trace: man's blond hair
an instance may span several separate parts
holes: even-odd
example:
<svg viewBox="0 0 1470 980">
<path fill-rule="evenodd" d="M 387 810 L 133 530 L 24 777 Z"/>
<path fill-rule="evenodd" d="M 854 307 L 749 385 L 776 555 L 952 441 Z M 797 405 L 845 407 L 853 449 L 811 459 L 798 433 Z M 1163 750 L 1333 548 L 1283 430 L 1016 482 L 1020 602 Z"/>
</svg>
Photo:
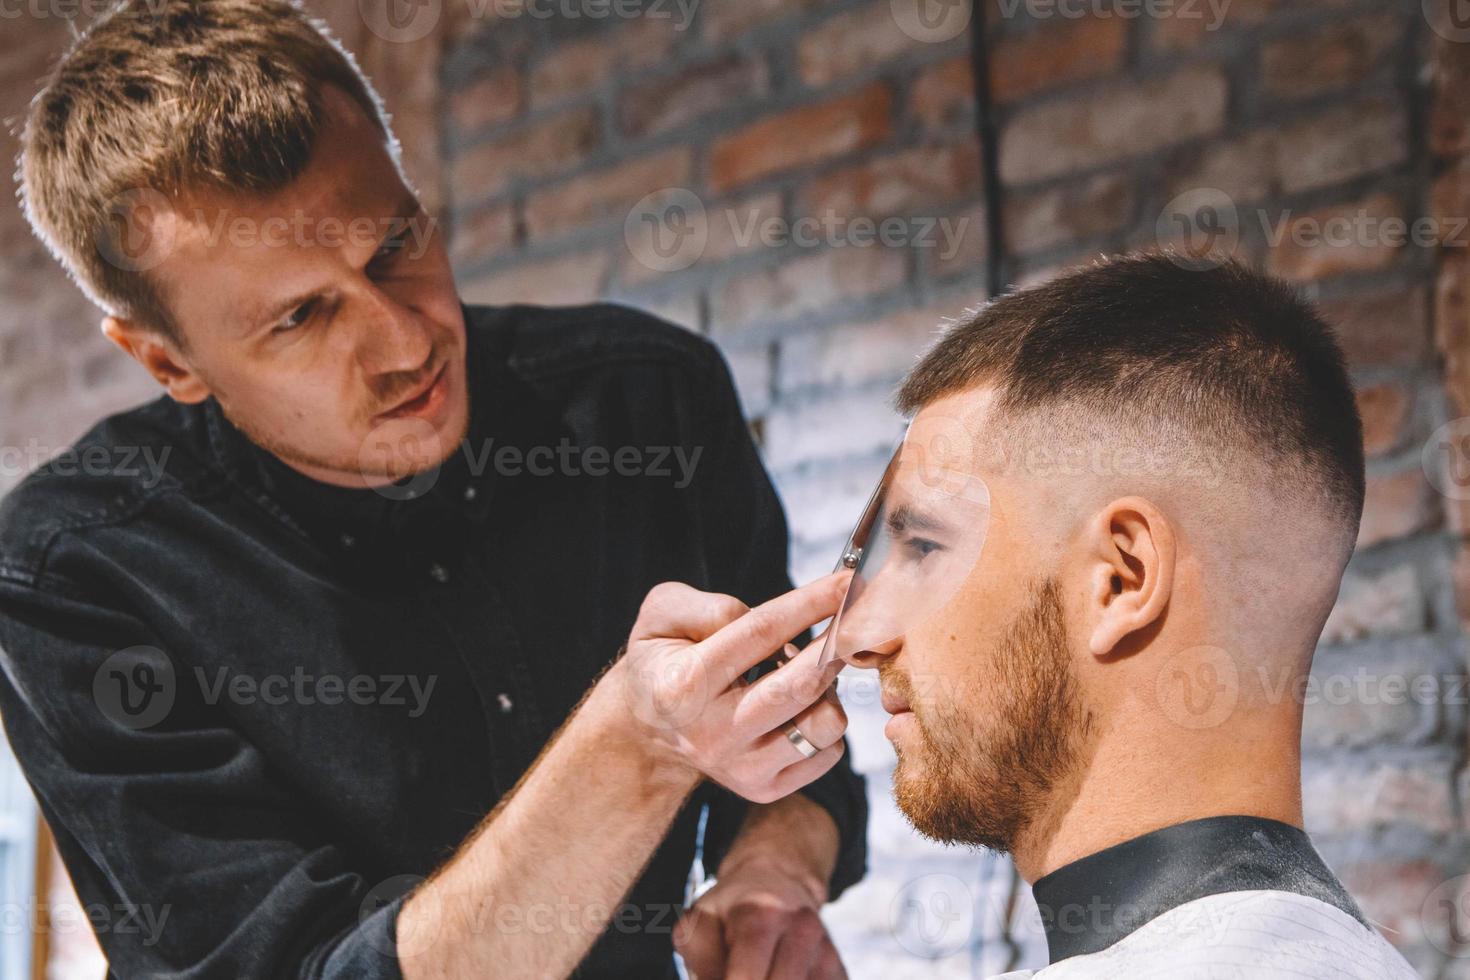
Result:
<svg viewBox="0 0 1470 980">
<path fill-rule="evenodd" d="M 170 206 L 188 194 L 212 191 L 264 195 L 283 188 L 305 168 L 323 120 L 322 88 L 333 84 L 347 93 L 377 125 L 396 164 L 401 159 L 382 102 L 353 59 L 320 21 L 309 17 L 295 0 L 123 0 L 88 27 L 61 58 L 30 105 L 22 134 L 18 171 L 21 201 L 32 228 L 90 299 L 111 314 L 132 320 L 184 344 L 156 279 L 143 264 L 126 261 L 136 244 L 123 236 L 140 234 L 134 209 L 162 202 Z"/>
</svg>

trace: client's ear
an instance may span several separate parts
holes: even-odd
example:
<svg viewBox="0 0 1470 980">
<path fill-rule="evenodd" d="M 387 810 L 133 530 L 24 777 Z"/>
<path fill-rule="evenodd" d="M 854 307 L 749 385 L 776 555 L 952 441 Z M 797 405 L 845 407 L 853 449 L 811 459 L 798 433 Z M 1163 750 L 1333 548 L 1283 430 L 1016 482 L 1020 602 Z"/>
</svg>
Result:
<svg viewBox="0 0 1470 980">
<path fill-rule="evenodd" d="M 1127 637 L 1150 627 L 1165 613 L 1172 590 L 1176 556 L 1175 532 L 1165 515 L 1146 498 L 1126 497 L 1111 502 L 1093 518 L 1085 532 L 1089 544 L 1087 594 L 1092 626 L 1088 645 L 1090 654 L 1099 658 L 1114 652 Z"/>
</svg>

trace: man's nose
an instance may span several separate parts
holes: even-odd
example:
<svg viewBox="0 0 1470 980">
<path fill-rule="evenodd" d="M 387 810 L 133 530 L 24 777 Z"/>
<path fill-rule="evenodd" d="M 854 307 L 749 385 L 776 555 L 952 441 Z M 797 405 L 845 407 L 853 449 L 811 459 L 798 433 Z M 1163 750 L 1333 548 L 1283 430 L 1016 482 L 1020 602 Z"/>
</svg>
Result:
<svg viewBox="0 0 1470 980">
<path fill-rule="evenodd" d="M 863 669 L 877 669 L 887 660 L 898 653 L 902 648 L 902 636 L 883 643 L 868 645 L 860 649 L 842 654 L 840 658 L 852 666 Z"/>
<path fill-rule="evenodd" d="M 414 372 L 424 367 L 433 350 L 433 335 L 429 324 L 414 311 L 374 288 L 365 299 L 366 311 L 357 341 L 357 357 L 365 373 L 371 376 Z"/>
</svg>

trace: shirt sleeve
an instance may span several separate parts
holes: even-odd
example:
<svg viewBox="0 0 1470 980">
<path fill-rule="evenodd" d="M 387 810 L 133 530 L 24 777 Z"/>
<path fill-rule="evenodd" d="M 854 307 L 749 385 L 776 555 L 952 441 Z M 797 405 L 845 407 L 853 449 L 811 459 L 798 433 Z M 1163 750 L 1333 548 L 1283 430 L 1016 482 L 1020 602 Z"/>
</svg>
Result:
<svg viewBox="0 0 1470 980">
<path fill-rule="evenodd" d="M 713 543 L 710 564 L 711 587 L 755 605 L 792 589 L 788 568 L 788 531 L 782 505 L 760 458 L 740 406 L 728 366 L 712 345 L 698 397 L 701 415 L 708 420 L 703 429 L 704 472 L 698 474 L 707 540 Z M 831 813 L 841 838 L 838 861 L 828 891 L 833 899 L 866 873 L 868 804 L 864 779 L 853 770 L 847 753 L 835 767 L 799 792 Z M 748 805 L 742 798 L 719 787 L 710 788 L 712 798 L 704 836 L 704 867 L 713 872 L 737 833 Z"/>
<path fill-rule="evenodd" d="M 408 882 L 370 883 L 295 803 L 290 788 L 277 780 L 260 752 L 189 682 L 181 652 L 165 650 L 142 621 L 64 590 L 0 581 L 0 716 L 85 907 L 116 977 L 401 980 L 394 928 Z"/>
</svg>

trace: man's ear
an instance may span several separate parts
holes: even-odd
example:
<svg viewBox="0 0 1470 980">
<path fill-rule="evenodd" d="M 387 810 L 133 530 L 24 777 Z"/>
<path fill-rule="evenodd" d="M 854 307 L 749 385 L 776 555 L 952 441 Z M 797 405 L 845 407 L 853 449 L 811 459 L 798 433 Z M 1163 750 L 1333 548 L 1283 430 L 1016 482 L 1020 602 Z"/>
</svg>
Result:
<svg viewBox="0 0 1470 980">
<path fill-rule="evenodd" d="M 1103 657 L 1115 651 L 1126 638 L 1154 625 L 1165 612 L 1171 596 L 1176 562 L 1176 540 L 1173 526 L 1158 508 L 1142 497 L 1124 497 L 1109 503 L 1093 520 L 1087 531 L 1092 553 L 1088 557 L 1089 570 L 1087 600 L 1093 611 L 1089 650 L 1094 657 Z"/>
<path fill-rule="evenodd" d="M 108 339 L 143 366 L 176 401 L 186 404 L 193 404 L 205 400 L 212 392 L 186 361 L 172 342 L 155 331 L 126 318 L 106 316 L 101 323 L 101 330 Z"/>
</svg>

